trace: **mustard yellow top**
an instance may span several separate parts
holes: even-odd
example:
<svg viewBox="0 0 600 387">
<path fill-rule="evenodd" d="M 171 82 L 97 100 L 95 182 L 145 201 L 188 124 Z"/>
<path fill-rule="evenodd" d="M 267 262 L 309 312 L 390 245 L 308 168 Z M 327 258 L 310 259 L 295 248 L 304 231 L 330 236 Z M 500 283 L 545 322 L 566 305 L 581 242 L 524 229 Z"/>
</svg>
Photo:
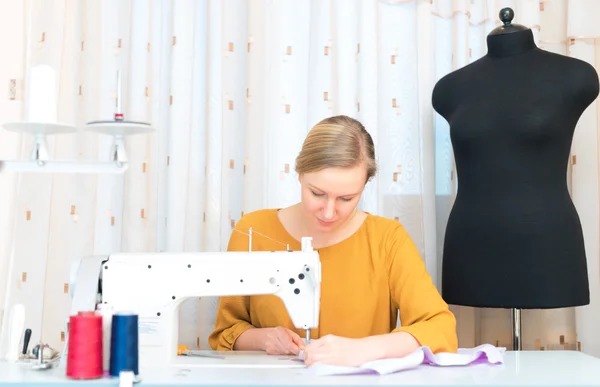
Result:
<svg viewBox="0 0 600 387">
<path fill-rule="evenodd" d="M 321 301 L 319 328 L 311 330 L 311 338 L 317 338 L 329 334 L 351 338 L 358 338 L 405 330 L 415 337 L 422 346 L 427 346 L 434 352 L 455 352 L 457 348 L 456 320 L 434 285 L 421 257 L 414 243 L 399 222 L 378 216 L 368 214 L 363 224 L 352 236 L 336 244 L 318 250 L 322 266 Z M 209 337 L 209 345 L 216 350 L 231 350 L 238 336 L 252 326 L 258 328 L 282 326 L 295 332 L 304 338 L 305 332 L 294 327 L 282 301 L 275 295 L 220 297 L 215 328 Z M 285 246 L 256 234 L 262 234 L 289 245 L 291 250 L 301 250 L 301 244 L 288 233 L 279 220 L 276 209 L 266 209 L 247 214 L 236 224 L 236 229 L 247 233 L 250 227 L 254 232 L 252 242 L 253 250 L 262 251 L 285 250 Z M 233 230 L 228 247 L 228 251 L 244 251 L 248 249 L 248 237 Z M 402 327 L 396 328 L 398 310 Z"/>
</svg>

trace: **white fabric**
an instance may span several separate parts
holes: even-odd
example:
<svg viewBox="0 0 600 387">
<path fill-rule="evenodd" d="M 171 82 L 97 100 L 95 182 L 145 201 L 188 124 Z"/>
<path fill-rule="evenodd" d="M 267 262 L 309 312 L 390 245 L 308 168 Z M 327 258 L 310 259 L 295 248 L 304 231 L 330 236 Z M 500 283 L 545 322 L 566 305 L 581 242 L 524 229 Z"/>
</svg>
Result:
<svg viewBox="0 0 600 387">
<path fill-rule="evenodd" d="M 146 121 L 159 129 L 155 134 L 126 139 L 131 166 L 124 176 L 0 174 L 0 295 L 0 308 L 6 314 L 16 302 L 26 305 L 26 327 L 33 329 L 32 342 L 42 339 L 59 350 L 70 303 L 67 287 L 71 264 L 82 255 L 127 251 L 201 251 L 225 249 L 232 223 L 251 210 L 289 205 L 300 199 L 293 161 L 309 128 L 325 116 L 343 113 L 362 120 L 375 139 L 380 173 L 368 186 L 360 205 L 365 210 L 401 221 L 414 239 L 438 287 L 444 228 L 457 186 L 447 123 L 431 110 L 431 89 L 438 78 L 486 54 L 485 36 L 496 24 L 499 9 L 507 5 L 515 8 L 515 21 L 532 27 L 541 48 L 600 64 L 597 7 L 594 1 L 480 0 L 463 1 L 289 0 L 284 1 L 192 0 L 164 0 L 34 1 L 3 2 L 0 8 L 0 44 L 6 49 L 0 68 L 3 81 L 15 79 L 16 89 L 0 100 L 0 123 L 29 118 L 24 86 L 33 65 L 45 64 L 55 69 L 58 119 L 82 128 L 88 121 L 111 118 L 115 107 L 116 72 L 120 69 L 123 79 L 123 106 L 127 119 Z M 579 340 L 583 351 L 600 356 L 600 306 L 598 130 L 600 111 L 594 103 L 578 124 L 568 178 L 583 223 L 589 262 L 592 304 L 583 308 L 523 312 L 524 348 L 575 348 Z M 472 347 L 485 342 L 510 347 L 510 311 L 452 307 L 458 317 L 459 346 Z M 80 160 L 105 160 L 111 139 L 81 132 L 49 139 L 50 156 Z M 205 349 L 214 319 L 215 298 L 185 303 L 181 320 L 181 344 Z M 27 158 L 32 139 L 0 129 L 0 159 Z"/>
</svg>

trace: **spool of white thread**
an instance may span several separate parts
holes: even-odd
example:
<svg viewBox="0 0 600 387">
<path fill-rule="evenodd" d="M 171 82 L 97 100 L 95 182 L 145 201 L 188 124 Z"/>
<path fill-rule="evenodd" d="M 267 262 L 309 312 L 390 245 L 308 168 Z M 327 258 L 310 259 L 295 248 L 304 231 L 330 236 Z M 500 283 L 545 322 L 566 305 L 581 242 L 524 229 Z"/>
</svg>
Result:
<svg viewBox="0 0 600 387">
<path fill-rule="evenodd" d="M 110 346 L 111 338 L 112 316 L 114 312 L 113 308 L 107 305 L 103 304 L 98 304 L 97 308 L 97 312 L 102 316 L 103 334 L 103 371 L 108 372 L 110 367 Z"/>
<path fill-rule="evenodd" d="M 9 332 L 9 338 L 8 351 L 6 355 L 6 361 L 14 363 L 19 360 L 19 345 L 23 334 L 25 318 L 25 309 L 24 305 L 20 304 L 15 304 L 11 310 Z"/>
</svg>

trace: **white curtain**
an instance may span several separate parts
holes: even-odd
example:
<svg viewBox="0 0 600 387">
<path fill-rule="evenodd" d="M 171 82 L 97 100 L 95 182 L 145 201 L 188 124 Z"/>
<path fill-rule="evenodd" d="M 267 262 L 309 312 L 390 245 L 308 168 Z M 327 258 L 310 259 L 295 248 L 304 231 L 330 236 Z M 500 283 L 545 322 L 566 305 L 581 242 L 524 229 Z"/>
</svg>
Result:
<svg viewBox="0 0 600 387">
<path fill-rule="evenodd" d="M 506 5 L 515 9 L 515 22 L 531 26 L 541 48 L 583 59 L 600 68 L 600 10 L 597 1 L 395 0 L 203 0 L 31 0 L 0 2 L 0 43 L 5 48 L 0 73 L 9 86 L 8 98 L 0 98 L 0 123 L 29 119 L 30 98 L 24 86 L 34 65 L 47 64 L 56 72 L 57 120 L 77 126 L 79 132 L 48 139 L 53 159 L 105 160 L 111 139 L 83 131 L 86 122 L 112 118 L 115 108 L 117 70 L 122 74 L 125 119 L 152 123 L 156 133 L 126 139 L 130 167 L 124 175 L 0 174 L 0 305 L 5 333 L 9 313 L 15 302 L 26 305 L 26 327 L 33 329 L 32 342 L 41 340 L 61 350 L 70 303 L 68 287 L 72 263 L 84 255 L 120 252 L 187 251 L 213 251 L 225 249 L 234 222 L 250 210 L 291 205 L 300 198 L 294 167 L 295 157 L 309 128 L 323 117 L 345 113 L 362 121 L 375 139 L 380 173 L 369 185 L 361 202 L 362 209 L 403 222 L 418 246 L 430 272 L 439 287 L 441 254 L 445 223 L 454 197 L 456 182 L 447 124 L 431 110 L 431 91 L 438 78 L 486 54 L 485 35 L 498 24 L 498 11 Z M 524 348 L 577 348 L 600 357 L 600 318 L 599 133 L 600 111 L 596 103 L 588 109 L 578 125 L 568 179 L 584 226 L 593 303 L 587 307 L 523 312 Z M 486 342 L 511 347 L 510 311 L 452 307 L 458 318 L 459 344 L 464 347 Z M 181 312 L 180 344 L 206 349 L 217 299 L 188 300 Z M 0 160 L 28 158 L 32 139 L 0 129 Z"/>
</svg>

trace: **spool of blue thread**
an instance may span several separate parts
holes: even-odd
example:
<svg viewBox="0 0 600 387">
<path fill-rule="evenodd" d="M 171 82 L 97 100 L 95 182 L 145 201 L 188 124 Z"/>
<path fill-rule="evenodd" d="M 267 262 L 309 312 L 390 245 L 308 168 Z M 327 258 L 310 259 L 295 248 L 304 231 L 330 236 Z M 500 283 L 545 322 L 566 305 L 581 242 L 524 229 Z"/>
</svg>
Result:
<svg viewBox="0 0 600 387">
<path fill-rule="evenodd" d="M 121 371 L 131 371 L 137 376 L 139 373 L 138 365 L 139 351 L 138 326 L 138 315 L 129 313 L 117 313 L 112 316 L 110 358 L 109 372 L 111 376 L 118 377 Z"/>
</svg>

